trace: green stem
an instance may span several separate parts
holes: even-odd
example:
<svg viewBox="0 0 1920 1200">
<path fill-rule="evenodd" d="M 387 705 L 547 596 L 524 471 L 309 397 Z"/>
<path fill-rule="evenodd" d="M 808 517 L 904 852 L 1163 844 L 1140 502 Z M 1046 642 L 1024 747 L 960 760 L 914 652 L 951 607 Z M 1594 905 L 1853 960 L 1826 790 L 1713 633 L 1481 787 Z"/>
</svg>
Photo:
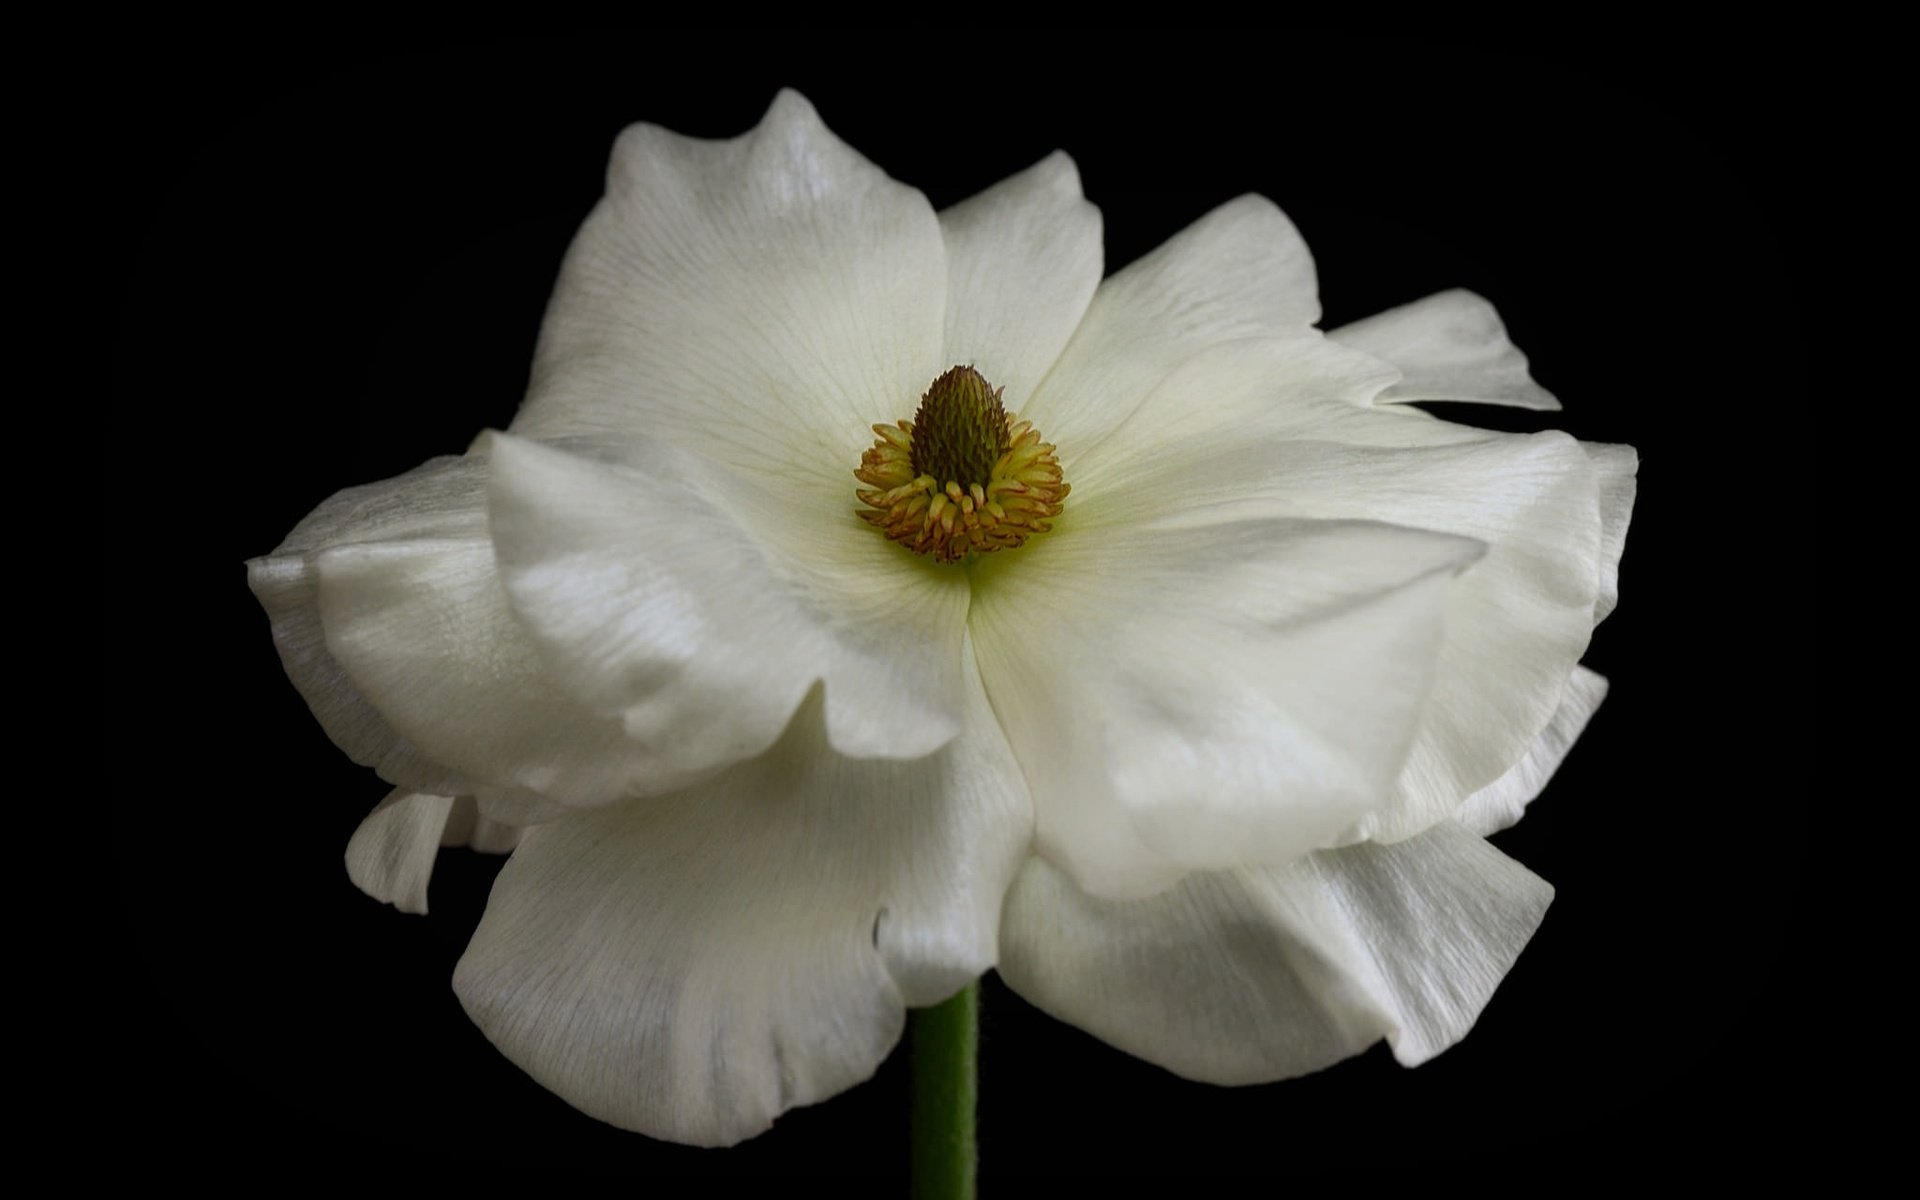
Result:
<svg viewBox="0 0 1920 1200">
<path fill-rule="evenodd" d="M 918 1200 L 971 1200 L 975 1195 L 977 1164 L 975 1121 L 977 1084 L 978 986 L 977 980 L 938 1006 L 911 1012 L 912 1126 L 912 1195 Z"/>
</svg>

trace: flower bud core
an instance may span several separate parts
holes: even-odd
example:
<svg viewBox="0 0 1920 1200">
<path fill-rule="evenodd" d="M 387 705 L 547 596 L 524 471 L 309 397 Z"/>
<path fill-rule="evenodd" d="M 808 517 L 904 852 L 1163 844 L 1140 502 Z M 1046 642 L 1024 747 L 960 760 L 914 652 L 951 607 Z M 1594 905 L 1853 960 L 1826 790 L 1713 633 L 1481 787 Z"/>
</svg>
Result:
<svg viewBox="0 0 1920 1200">
<path fill-rule="evenodd" d="M 1018 547 L 1034 534 L 1048 531 L 1070 488 L 1063 480 L 1054 445 L 1043 442 L 1039 430 L 1005 411 L 1002 388 L 993 388 L 972 366 L 955 366 L 932 381 L 913 419 L 872 426 L 879 439 L 864 454 L 854 476 L 866 485 L 855 493 L 865 506 L 857 515 L 906 548 L 950 564 L 967 556 Z"/>
</svg>

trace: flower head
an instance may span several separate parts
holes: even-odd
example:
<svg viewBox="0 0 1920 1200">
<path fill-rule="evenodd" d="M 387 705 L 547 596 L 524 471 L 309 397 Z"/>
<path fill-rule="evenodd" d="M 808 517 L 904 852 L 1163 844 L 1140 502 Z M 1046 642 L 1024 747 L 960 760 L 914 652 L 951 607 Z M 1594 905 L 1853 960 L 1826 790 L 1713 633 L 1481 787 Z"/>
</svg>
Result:
<svg viewBox="0 0 1920 1200">
<path fill-rule="evenodd" d="M 867 1077 L 898 1038 L 906 1006 L 936 1003 L 991 966 L 1040 1007 L 1181 1074 L 1222 1083 L 1275 1079 L 1327 1066 L 1384 1036 L 1410 1065 L 1461 1038 L 1538 923 L 1551 889 L 1479 836 L 1519 817 L 1600 700 L 1605 682 L 1576 665 L 1613 592 L 1634 487 L 1632 450 L 1455 426 L 1404 402 L 1455 399 L 1551 408 L 1484 300 L 1452 291 L 1322 335 L 1311 258 L 1280 210 L 1257 196 L 1231 202 L 1103 282 L 1099 216 L 1060 154 L 941 214 L 835 138 L 801 97 L 785 92 L 751 134 L 713 143 L 636 125 L 616 144 L 606 194 L 567 255 L 519 416 L 468 453 L 330 498 L 250 572 L 289 672 L 336 743 L 396 786 L 349 845 L 348 871 L 371 894 L 422 911 L 434 852 L 447 840 L 512 852 L 454 982 L 468 1013 L 515 1063 L 592 1116 L 673 1140 L 727 1144 Z"/>
</svg>

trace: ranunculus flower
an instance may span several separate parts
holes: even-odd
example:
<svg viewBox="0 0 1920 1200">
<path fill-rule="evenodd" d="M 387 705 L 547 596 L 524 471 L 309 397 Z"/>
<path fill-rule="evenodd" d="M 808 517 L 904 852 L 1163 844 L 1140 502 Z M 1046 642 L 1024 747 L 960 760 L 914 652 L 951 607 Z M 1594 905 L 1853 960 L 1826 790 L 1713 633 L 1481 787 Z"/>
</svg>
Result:
<svg viewBox="0 0 1920 1200">
<path fill-rule="evenodd" d="M 1552 890 L 1481 837 L 1519 818 L 1602 698 L 1605 682 L 1576 664 L 1610 607 L 1633 494 L 1633 450 L 1452 425 L 1404 402 L 1455 399 L 1553 409 L 1485 300 L 1450 291 L 1322 335 L 1312 262 L 1295 228 L 1264 198 L 1237 199 L 1103 282 L 1100 218 L 1060 154 L 941 214 L 836 139 L 800 96 L 785 92 L 752 134 L 716 143 L 637 125 L 618 139 L 605 197 L 572 247 L 540 338 L 530 393 L 510 429 L 399 478 L 338 493 L 250 570 L 288 671 L 335 742 L 396 786 L 349 845 L 349 873 L 370 894 L 420 912 L 439 845 L 512 851 L 454 981 L 466 1009 L 503 1053 L 580 1109 L 617 1125 L 688 1143 L 729 1144 L 868 1077 L 900 1036 L 905 1007 L 937 1003 L 989 968 L 1044 1010 L 1187 1077 L 1227 1083 L 1280 1079 L 1330 1065 L 1384 1037 L 1410 1066 L 1461 1039 L 1538 924 Z"/>
</svg>

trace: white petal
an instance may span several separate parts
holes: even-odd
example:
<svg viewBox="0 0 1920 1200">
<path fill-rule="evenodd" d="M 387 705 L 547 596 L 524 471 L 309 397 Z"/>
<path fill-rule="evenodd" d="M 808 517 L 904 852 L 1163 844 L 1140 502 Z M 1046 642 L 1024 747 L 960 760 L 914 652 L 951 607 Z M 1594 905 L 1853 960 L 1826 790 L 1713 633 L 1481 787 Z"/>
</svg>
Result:
<svg viewBox="0 0 1920 1200">
<path fill-rule="evenodd" d="M 680 796 L 575 814 L 531 830 L 497 879 L 485 916 L 456 972 L 455 986 L 468 1012 L 499 1048 L 537 1080 L 592 1116 L 657 1137 L 703 1145 L 725 1145 L 758 1134 L 787 1108 L 821 1100 L 870 1076 L 902 1031 L 904 1004 L 932 1004 L 953 992 L 996 960 L 1000 901 L 1027 851 L 1030 817 L 1019 775 L 975 683 L 971 689 L 967 733 L 936 755 L 913 762 L 846 759 L 827 747 L 817 690 L 774 750 Z"/>
<path fill-rule="evenodd" d="M 1363 820 L 1355 835 L 1390 841 L 1410 836 L 1451 814 L 1467 797 L 1498 779 L 1523 758 L 1555 715 L 1563 690 L 1589 642 L 1607 563 L 1602 537 L 1599 475 L 1585 449 L 1561 433 L 1496 435 L 1483 442 L 1399 452 L 1320 455 L 1324 477 L 1305 461 L 1294 464 L 1304 492 L 1327 496 L 1313 507 L 1399 520 L 1420 519 L 1431 527 L 1481 538 L 1491 549 L 1449 598 L 1445 636 L 1432 696 L 1391 805 Z M 1333 504 L 1331 494 L 1341 487 L 1351 494 L 1348 503 Z"/>
<path fill-rule="evenodd" d="M 1009 555 L 992 556 L 975 566 L 976 598 L 970 616 L 986 686 L 1035 795 L 1037 847 L 1091 892 L 1113 896 L 1142 895 L 1165 886 L 1189 869 L 1283 860 L 1332 843 L 1342 828 L 1381 802 L 1400 768 L 1430 681 L 1448 585 L 1483 549 L 1471 540 L 1359 522 L 1263 521 L 1166 531 L 1149 523 L 1078 530 L 1063 520 L 1060 528 Z"/>
<path fill-rule="evenodd" d="M 330 738 L 357 763 L 375 768 L 383 778 L 414 790 L 452 794 L 471 788 L 455 770 L 434 761 L 401 734 L 368 702 L 327 648 L 318 605 L 319 576 L 313 554 L 331 545 L 406 539 L 424 531 L 434 535 L 477 527 L 485 531 L 485 463 L 477 458 L 437 458 L 400 477 L 336 493 L 300 523 L 272 554 L 249 561 L 249 584 L 270 617 L 273 637 L 285 669 Z"/>
<path fill-rule="evenodd" d="M 1376 521 L 1471 537 L 1489 544 L 1487 559 L 1466 573 L 1448 600 L 1446 632 L 1432 699 L 1391 803 L 1342 839 L 1402 839 L 1434 823 L 1516 764 L 1551 720 L 1564 685 L 1588 645 L 1594 623 L 1610 606 L 1633 495 L 1634 454 L 1630 447 L 1584 446 L 1563 434 L 1509 435 L 1452 424 L 1403 405 L 1368 406 L 1365 399 L 1393 376 L 1379 361 L 1311 334 L 1290 338 L 1249 339 L 1217 345 L 1185 361 L 1149 393 L 1127 425 L 1077 458 L 1060 449 L 1073 492 L 1052 539 L 1151 523 L 1167 528 L 1286 518 Z"/>
<path fill-rule="evenodd" d="M 1086 452 L 1123 424 L 1157 384 L 1180 362 L 1215 344 L 1240 338 L 1303 333 L 1320 315 L 1312 259 L 1296 229 L 1269 200 L 1246 195 L 1220 207 L 1154 251 L 1102 282 L 1078 330 L 1031 402 L 1018 407 L 1060 449 L 1063 464 Z"/>
<path fill-rule="evenodd" d="M 1320 852 L 1286 866 L 1194 875 L 1159 896 L 1129 901 L 1098 899 L 1079 891 L 1066 876 L 1037 858 L 1020 875 L 1008 897 L 1002 928 L 1000 973 L 1013 989 L 1041 1008 L 1127 1051 L 1189 1078 L 1226 1085 L 1273 1081 L 1324 1068 L 1385 1036 L 1402 1064 L 1418 1065 L 1465 1036 L 1541 920 L 1553 890 L 1532 873 L 1459 827 L 1444 823 L 1417 839 L 1391 846 L 1365 845 Z"/>
<path fill-rule="evenodd" d="M 472 779 L 545 798 L 556 804 L 593 805 L 679 787 L 696 777 L 628 737 L 619 720 L 590 714 L 556 686 L 507 606 L 490 543 L 482 530 L 477 536 L 340 545 L 318 554 L 320 607 L 330 650 L 371 702 L 411 741 Z"/>
<path fill-rule="evenodd" d="M 967 602 L 967 576 L 903 552 L 853 516 L 851 494 L 831 525 L 796 519 L 782 545 L 764 543 L 737 514 L 768 499 L 753 482 L 645 438 L 633 437 L 620 464 L 603 462 L 504 435 L 494 440 L 493 533 L 497 555 L 513 606 L 558 678 L 597 712 L 622 717 L 628 732 L 683 769 L 738 762 L 772 744 L 815 681 L 825 681 L 827 726 L 835 748 L 854 756 L 917 757 L 931 752 L 957 734 L 963 689 L 960 648 Z"/>
<path fill-rule="evenodd" d="M 1403 378 L 1374 397 L 1377 403 L 1435 400 L 1467 401 L 1549 411 L 1560 409 L 1560 402 L 1529 377 L 1526 358 L 1512 343 L 1492 303 L 1471 292 L 1455 288 L 1332 330 L 1328 338 L 1387 361 L 1401 370 Z"/>
<path fill-rule="evenodd" d="M 1069 156 L 1057 152 L 1035 166 L 947 210 L 939 215 L 949 268 L 943 361 L 974 366 L 992 383 L 1005 389 L 1006 406 L 1017 412 L 1055 362 L 1079 323 L 1100 280 L 1103 266 L 1100 211 L 1083 199 L 1077 170 Z"/>
<path fill-rule="evenodd" d="M 1552 719 L 1522 758 L 1500 778 L 1471 795 L 1452 816 L 1454 821 L 1477 835 L 1486 836 L 1518 823 L 1526 807 L 1544 788 L 1607 694 L 1607 679 L 1583 667 L 1575 668 Z"/>
<path fill-rule="evenodd" d="M 1376 521 L 1474 538 L 1489 545 L 1487 557 L 1464 575 L 1447 601 L 1445 637 L 1430 703 L 1390 804 L 1362 821 L 1344 840 L 1404 838 L 1440 820 L 1519 761 L 1552 717 L 1567 679 L 1586 649 L 1598 610 L 1612 585 L 1631 495 L 1632 450 L 1587 448 L 1563 434 L 1509 435 L 1452 424 L 1399 405 L 1368 407 L 1363 399 L 1382 377 L 1374 360 L 1314 336 L 1292 339 L 1254 339 L 1217 346 L 1183 363 L 1150 394 L 1132 423 L 1067 469 L 1074 491 L 1056 537 L 1152 523 L 1204 526 L 1242 520 L 1299 519 Z"/>
<path fill-rule="evenodd" d="M 511 428 L 527 438 L 654 436 L 782 486 L 807 503 L 851 506 L 849 474 L 872 439 L 869 426 L 907 413 L 940 369 L 946 292 L 945 259 L 937 218 L 921 193 L 893 181 L 829 131 L 804 97 L 784 90 L 755 131 L 727 142 L 688 138 L 648 124 L 625 129 L 614 148 L 605 197 L 583 226 L 566 259 L 541 333 L 528 398 Z"/>
<path fill-rule="evenodd" d="M 340 492 L 303 521 L 274 554 L 250 563 L 250 581 L 270 615 L 284 664 L 330 736 L 354 757 L 412 791 L 445 796 L 483 791 L 513 794 L 549 787 L 576 803 L 597 803 L 683 781 L 627 739 L 618 721 L 595 718 L 555 690 L 508 611 L 492 562 L 486 511 L 488 464 L 483 456 L 438 459 L 395 479 Z M 536 797 L 522 796 L 520 806 L 531 811 Z"/>
<path fill-rule="evenodd" d="M 1637 489 L 1637 453 L 1632 446 L 1586 443 L 1584 447 L 1593 459 L 1598 476 L 1601 536 L 1599 592 L 1595 602 L 1594 619 L 1596 625 L 1611 613 L 1618 600 L 1618 572 Z"/>
<path fill-rule="evenodd" d="M 1126 423 L 1091 447 L 1056 441 L 1071 492 L 1066 509 L 1075 526 L 1174 522 L 1204 524 L 1268 515 L 1290 501 L 1293 485 L 1278 455 L 1308 453 L 1320 442 L 1398 445 L 1454 429 L 1452 440 L 1486 435 L 1432 419 L 1415 409 L 1366 409 L 1365 398 L 1394 375 L 1384 363 L 1326 341 L 1316 330 L 1289 336 L 1239 339 L 1211 346 L 1181 361 L 1143 395 Z"/>
<path fill-rule="evenodd" d="M 344 859 L 349 877 L 362 891 L 405 912 L 426 914 L 429 881 L 455 802 L 454 797 L 420 794 L 403 788 L 392 791 L 358 827 L 349 842 Z"/>
</svg>

